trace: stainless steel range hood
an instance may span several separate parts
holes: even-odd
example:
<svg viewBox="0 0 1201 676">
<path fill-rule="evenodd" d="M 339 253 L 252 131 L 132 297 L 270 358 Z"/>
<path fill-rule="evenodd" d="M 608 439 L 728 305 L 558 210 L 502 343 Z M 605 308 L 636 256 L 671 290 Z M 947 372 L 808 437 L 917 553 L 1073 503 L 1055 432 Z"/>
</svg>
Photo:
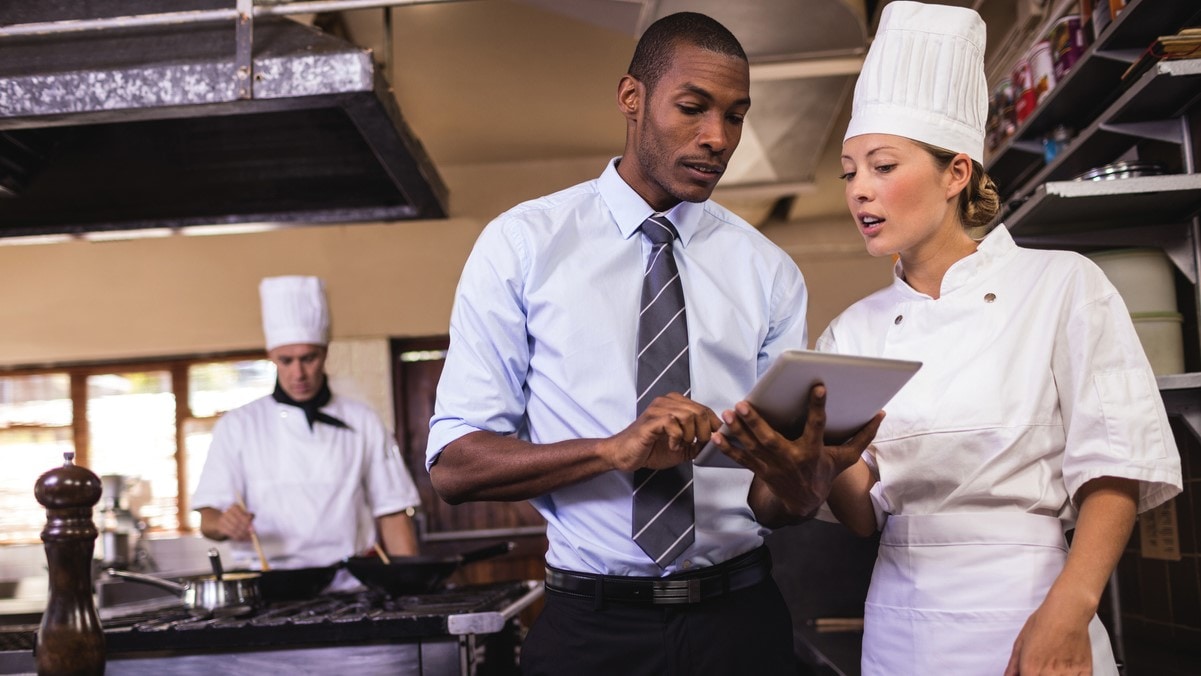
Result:
<svg viewBox="0 0 1201 676">
<path fill-rule="evenodd" d="M 262 222 L 296 224 L 440 218 L 447 214 L 447 190 L 422 146 L 402 119 L 393 95 L 368 51 L 291 19 L 264 15 L 249 21 L 186 21 L 187 13 L 234 9 L 234 0 L 188 0 L 169 3 L 179 22 L 111 27 L 114 18 L 163 13 L 164 4 L 153 0 L 49 0 L 35 3 L 0 3 L 0 237 Z M 79 18 L 111 23 L 104 30 L 64 30 L 34 35 L 36 26 L 60 28 Z"/>
</svg>

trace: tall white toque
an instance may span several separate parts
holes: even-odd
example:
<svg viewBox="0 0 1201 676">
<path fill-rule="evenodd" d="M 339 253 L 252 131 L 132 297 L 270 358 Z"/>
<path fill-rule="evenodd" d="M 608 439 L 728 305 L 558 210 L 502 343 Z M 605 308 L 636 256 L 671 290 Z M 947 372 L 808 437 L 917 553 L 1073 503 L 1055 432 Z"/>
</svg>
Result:
<svg viewBox="0 0 1201 676">
<path fill-rule="evenodd" d="M 328 345 L 330 321 L 322 279 L 309 276 L 283 276 L 262 279 L 259 287 L 262 309 L 262 320 L 267 351 L 283 345 L 302 344 Z"/>
<path fill-rule="evenodd" d="M 855 87 L 851 121 L 843 141 L 862 134 L 877 133 L 897 135 L 956 152 L 965 153 L 982 164 L 988 100 L 988 91 L 983 62 L 986 38 L 985 23 L 975 11 L 965 8 L 898 0 L 884 6 L 880 24 Z"/>
</svg>

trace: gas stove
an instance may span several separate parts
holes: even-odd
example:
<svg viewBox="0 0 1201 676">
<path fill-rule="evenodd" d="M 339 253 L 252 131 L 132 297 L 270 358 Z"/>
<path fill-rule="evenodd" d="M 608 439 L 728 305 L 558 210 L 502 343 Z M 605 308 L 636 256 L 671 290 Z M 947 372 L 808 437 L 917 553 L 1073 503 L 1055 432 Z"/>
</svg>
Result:
<svg viewBox="0 0 1201 676">
<path fill-rule="evenodd" d="M 515 673 L 516 614 L 542 596 L 541 582 L 529 581 L 460 587 L 429 594 L 389 597 L 372 592 L 325 594 L 309 600 L 272 603 L 242 614 L 231 615 L 186 608 L 180 604 L 103 615 L 108 674 L 304 674 L 340 673 L 353 664 L 355 674 L 492 674 Z M 32 672 L 33 627 L 0 629 L 0 650 L 25 653 Z M 21 673 L 2 668 L 7 663 L 0 659 L 0 673 Z"/>
</svg>

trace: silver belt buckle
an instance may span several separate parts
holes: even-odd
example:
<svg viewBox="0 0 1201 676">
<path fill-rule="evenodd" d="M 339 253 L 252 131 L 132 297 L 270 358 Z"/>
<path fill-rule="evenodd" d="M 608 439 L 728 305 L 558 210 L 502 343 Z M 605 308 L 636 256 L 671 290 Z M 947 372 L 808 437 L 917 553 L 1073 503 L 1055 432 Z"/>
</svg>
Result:
<svg viewBox="0 0 1201 676">
<path fill-rule="evenodd" d="M 652 603 L 656 605 L 694 603 L 701 601 L 701 581 L 699 577 L 682 580 L 658 580 L 652 582 Z"/>
</svg>

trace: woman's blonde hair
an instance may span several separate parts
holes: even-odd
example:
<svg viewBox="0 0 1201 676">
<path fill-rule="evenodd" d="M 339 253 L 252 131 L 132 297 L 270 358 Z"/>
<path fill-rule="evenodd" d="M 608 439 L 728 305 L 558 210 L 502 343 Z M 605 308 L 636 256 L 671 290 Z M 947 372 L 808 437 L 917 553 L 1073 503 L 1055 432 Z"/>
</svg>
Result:
<svg viewBox="0 0 1201 676">
<path fill-rule="evenodd" d="M 981 164 L 973 159 L 972 164 L 972 175 L 966 188 L 959 194 L 958 213 L 962 225 L 968 229 L 978 228 L 989 224 L 1000 211 L 1000 197 L 994 182 L 985 172 Z M 914 141 L 932 155 L 940 170 L 946 170 L 957 153 L 919 141 Z"/>
</svg>

